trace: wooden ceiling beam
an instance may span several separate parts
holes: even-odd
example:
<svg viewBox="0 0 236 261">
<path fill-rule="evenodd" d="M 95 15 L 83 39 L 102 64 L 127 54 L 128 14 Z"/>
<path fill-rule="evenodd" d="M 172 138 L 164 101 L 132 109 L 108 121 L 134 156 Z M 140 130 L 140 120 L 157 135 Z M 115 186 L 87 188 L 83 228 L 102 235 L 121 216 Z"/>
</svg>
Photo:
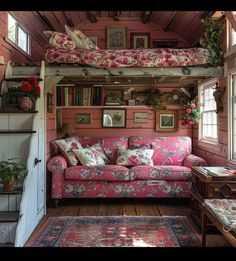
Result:
<svg viewBox="0 0 236 261">
<path fill-rule="evenodd" d="M 93 23 L 96 23 L 97 21 L 96 15 L 96 11 L 87 11 L 87 16 L 89 21 Z"/>
<path fill-rule="evenodd" d="M 52 24 L 50 22 L 46 16 L 40 11 L 36 11 L 41 21 L 48 26 L 48 28 L 52 31 L 56 31 L 56 30 Z"/>
<path fill-rule="evenodd" d="M 144 11 L 141 17 L 142 24 L 143 22 L 144 24 L 149 22 L 153 12 L 151 11 Z"/>
<path fill-rule="evenodd" d="M 172 32 L 182 18 L 185 12 L 186 11 L 177 11 L 179 12 L 175 12 L 175 13 L 172 17 L 167 25 L 164 29 L 164 31 L 169 31 L 171 30 Z"/>
</svg>

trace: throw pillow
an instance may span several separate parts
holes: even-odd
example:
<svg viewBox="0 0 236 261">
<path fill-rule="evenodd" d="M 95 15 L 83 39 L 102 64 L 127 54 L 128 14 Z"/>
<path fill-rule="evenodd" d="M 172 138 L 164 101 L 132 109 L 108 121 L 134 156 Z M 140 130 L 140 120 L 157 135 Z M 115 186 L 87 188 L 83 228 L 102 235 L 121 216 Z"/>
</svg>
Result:
<svg viewBox="0 0 236 261">
<path fill-rule="evenodd" d="M 81 163 L 82 165 L 87 166 L 106 165 L 105 164 L 104 160 L 101 154 L 100 147 L 99 149 L 100 144 L 96 144 L 92 146 L 87 148 L 77 149 L 73 149 L 73 151 Z"/>
<path fill-rule="evenodd" d="M 72 150 L 73 149 L 82 149 L 82 147 L 80 143 L 78 142 L 76 138 L 72 137 L 69 137 L 71 138 L 56 140 L 55 142 L 57 145 L 62 154 L 65 158 L 70 166 L 76 165 L 78 164 L 78 160 L 75 154 Z"/>
<path fill-rule="evenodd" d="M 49 40 L 50 45 L 54 47 L 54 48 L 58 48 L 62 49 L 71 50 L 75 49 L 76 45 L 76 44 L 72 38 L 66 34 L 58 32 L 50 31 L 45 31 L 43 32 L 46 37 L 50 39 Z"/>
<path fill-rule="evenodd" d="M 152 157 L 154 152 L 154 150 L 152 149 L 147 149 L 144 147 L 142 148 L 134 149 L 130 149 L 118 148 L 116 164 L 119 165 L 128 166 L 147 165 L 153 165 Z"/>
<path fill-rule="evenodd" d="M 79 30 L 77 29 L 73 29 L 65 25 L 65 29 L 67 34 L 74 40 L 76 44 L 76 48 L 78 49 L 91 50 L 99 50 L 99 48 L 87 37 Z"/>
</svg>

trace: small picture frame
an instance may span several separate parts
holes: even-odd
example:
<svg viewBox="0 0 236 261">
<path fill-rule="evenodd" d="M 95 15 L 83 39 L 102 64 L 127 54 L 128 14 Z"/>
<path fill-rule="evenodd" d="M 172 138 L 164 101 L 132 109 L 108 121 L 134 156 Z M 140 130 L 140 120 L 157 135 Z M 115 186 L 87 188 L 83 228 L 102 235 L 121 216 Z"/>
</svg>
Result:
<svg viewBox="0 0 236 261">
<path fill-rule="evenodd" d="M 96 36 L 88 36 L 89 39 L 97 46 L 98 46 L 98 37 Z"/>
<path fill-rule="evenodd" d="M 77 123 L 82 124 L 91 124 L 92 119 L 91 118 L 91 113 L 79 113 L 77 114 L 76 115 L 76 119 Z"/>
<path fill-rule="evenodd" d="M 126 109 L 103 109 L 103 113 L 102 118 L 103 119 L 102 123 L 102 127 L 105 128 L 125 128 L 126 126 Z"/>
<path fill-rule="evenodd" d="M 107 105 L 116 106 L 122 104 L 123 100 L 123 90 L 116 89 L 112 88 L 114 89 L 104 89 L 104 97 L 105 101 L 104 104 Z"/>
<path fill-rule="evenodd" d="M 158 110 L 160 111 L 156 111 L 156 131 L 161 132 L 173 132 L 178 130 L 178 110 Z"/>
<path fill-rule="evenodd" d="M 150 48 L 150 33 L 131 33 L 130 36 L 131 41 L 130 46 L 133 49 L 141 49 Z"/>
<path fill-rule="evenodd" d="M 53 111 L 53 94 L 49 93 L 47 93 L 47 112 L 52 113 Z"/>
<path fill-rule="evenodd" d="M 124 26 L 109 26 L 107 27 L 106 28 L 106 49 L 126 49 L 127 47 L 127 28 Z"/>
<path fill-rule="evenodd" d="M 137 123 L 148 123 L 148 112 L 134 112 L 134 122 Z"/>
<path fill-rule="evenodd" d="M 135 101 L 135 105 L 146 105 L 147 97 L 147 93 L 133 93 L 132 95 L 132 99 L 136 100 Z"/>
<path fill-rule="evenodd" d="M 130 106 L 134 106 L 135 104 L 135 100 L 134 99 L 130 99 L 129 101 L 128 99 L 128 105 Z"/>
</svg>

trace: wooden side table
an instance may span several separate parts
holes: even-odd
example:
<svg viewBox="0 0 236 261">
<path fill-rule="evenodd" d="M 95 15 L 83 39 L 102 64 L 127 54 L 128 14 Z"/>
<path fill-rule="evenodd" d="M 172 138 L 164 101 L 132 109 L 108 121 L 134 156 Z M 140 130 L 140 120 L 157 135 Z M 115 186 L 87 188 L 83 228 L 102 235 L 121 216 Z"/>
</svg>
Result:
<svg viewBox="0 0 236 261">
<path fill-rule="evenodd" d="M 228 176 L 213 176 L 209 174 L 207 170 L 202 167 L 192 167 L 192 184 L 190 192 L 190 207 L 192 211 L 192 216 L 201 230 L 202 224 L 202 205 L 204 199 L 219 198 L 236 198 L 236 174 L 232 174 Z"/>
</svg>

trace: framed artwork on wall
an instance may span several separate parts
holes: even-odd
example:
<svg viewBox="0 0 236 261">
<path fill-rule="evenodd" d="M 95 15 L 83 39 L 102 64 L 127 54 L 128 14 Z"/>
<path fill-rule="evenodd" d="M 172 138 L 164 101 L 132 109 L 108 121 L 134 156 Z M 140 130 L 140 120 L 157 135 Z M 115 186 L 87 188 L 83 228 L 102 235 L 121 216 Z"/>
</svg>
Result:
<svg viewBox="0 0 236 261">
<path fill-rule="evenodd" d="M 130 46 L 130 48 L 135 49 L 141 49 L 150 48 L 150 33 L 131 33 L 130 36 L 131 41 Z"/>
<path fill-rule="evenodd" d="M 134 112 L 134 122 L 139 123 L 148 123 L 148 112 Z"/>
<path fill-rule="evenodd" d="M 52 113 L 53 111 L 53 94 L 49 93 L 47 93 L 47 112 Z"/>
<path fill-rule="evenodd" d="M 111 89 L 104 89 L 104 93 L 105 105 L 120 105 L 122 103 L 123 99 L 123 90 L 119 89 L 114 89 L 115 88 Z"/>
<path fill-rule="evenodd" d="M 126 45 L 127 39 L 127 28 L 124 26 L 110 26 L 106 27 L 106 49 L 126 49 L 127 47 L 127 43 Z"/>
<path fill-rule="evenodd" d="M 102 118 L 103 118 L 102 127 L 105 128 L 125 128 L 126 126 L 126 109 L 103 109 L 103 113 Z"/>
<path fill-rule="evenodd" d="M 91 113 L 80 113 L 76 114 L 76 119 L 77 123 L 82 124 L 91 124 L 91 119 L 92 121 L 91 117 Z"/>
<path fill-rule="evenodd" d="M 173 132 L 178 130 L 178 110 L 159 110 L 157 111 L 156 112 L 156 131 L 161 132 Z"/>
</svg>

